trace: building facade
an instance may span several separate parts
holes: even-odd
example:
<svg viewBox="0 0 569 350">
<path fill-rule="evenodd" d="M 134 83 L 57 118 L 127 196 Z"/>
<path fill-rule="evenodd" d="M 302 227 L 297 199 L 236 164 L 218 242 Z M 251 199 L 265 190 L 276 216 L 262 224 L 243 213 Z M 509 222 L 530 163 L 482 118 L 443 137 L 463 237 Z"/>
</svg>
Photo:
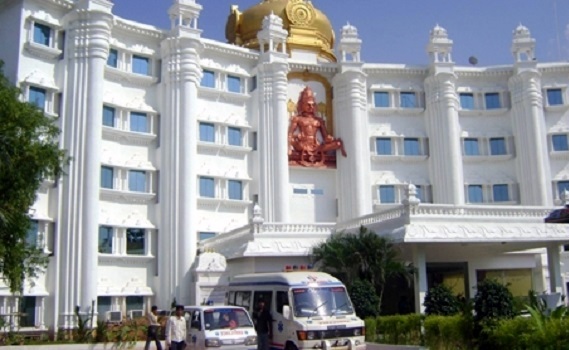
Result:
<svg viewBox="0 0 569 350">
<path fill-rule="evenodd" d="M 535 41 L 521 24 L 512 35 L 512 65 L 491 67 L 456 66 L 452 59 L 453 43 L 445 29 L 435 25 L 427 41 L 428 65 L 418 66 L 361 62 L 361 41 L 354 26 L 341 27 L 338 43 L 327 17 L 305 0 L 266 0 L 244 11 L 232 7 L 226 24 L 228 44 L 201 37 L 198 21 L 202 5 L 193 0 L 174 0 L 168 12 L 172 28 L 163 29 L 117 17 L 109 0 L 7 0 L 0 5 L 0 38 L 5 75 L 22 89 L 22 97 L 56 118 L 62 131 L 59 143 L 72 158 L 66 177 L 43 183 L 29 217 L 35 222 L 30 236 L 49 256 L 49 266 L 40 278 L 26 282 L 22 296 L 13 296 L 0 284 L 0 312 L 16 329 L 64 329 L 76 326 L 75 306 L 88 313 L 93 306 L 99 317 L 127 317 L 156 304 L 165 309 L 173 302 L 192 304 L 222 297 L 222 285 L 235 273 L 283 270 L 283 266 L 309 264 L 311 248 L 335 232 L 366 226 L 393 239 L 402 247 L 403 256 L 417 267 L 414 298 L 418 312 L 429 284 L 445 283 L 466 296 L 473 296 L 478 281 L 490 277 L 503 279 L 522 296 L 530 290 L 564 293 L 569 276 L 562 247 L 569 242 L 566 226 L 543 223 L 545 215 L 563 202 L 560 193 L 569 188 L 569 63 L 539 63 L 534 56 Z M 313 98 L 314 119 L 301 119 L 310 113 L 298 96 L 309 87 Z"/>
</svg>

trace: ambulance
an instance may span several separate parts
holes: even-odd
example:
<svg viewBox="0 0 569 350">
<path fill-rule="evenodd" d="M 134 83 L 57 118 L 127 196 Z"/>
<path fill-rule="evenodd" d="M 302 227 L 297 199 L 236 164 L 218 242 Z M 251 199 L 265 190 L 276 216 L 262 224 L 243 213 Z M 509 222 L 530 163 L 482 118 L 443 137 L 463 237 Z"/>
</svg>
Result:
<svg viewBox="0 0 569 350">
<path fill-rule="evenodd" d="M 281 349 L 288 350 L 318 349 L 327 350 L 331 349 L 340 350 L 365 350 L 365 330 L 364 321 L 356 315 L 345 286 L 342 282 L 328 274 L 320 272 L 310 271 L 302 267 L 295 269 L 286 267 L 285 272 L 248 274 L 235 276 L 230 279 L 228 287 L 226 304 L 231 305 L 242 306 L 252 314 L 257 307 L 259 301 L 263 301 L 273 317 L 273 327 L 271 343 L 271 350 Z"/>
<path fill-rule="evenodd" d="M 187 323 L 186 350 L 204 350 L 214 348 L 220 350 L 257 350 L 257 336 L 250 315 L 243 307 L 214 305 L 210 306 L 184 306 L 184 317 Z"/>
</svg>

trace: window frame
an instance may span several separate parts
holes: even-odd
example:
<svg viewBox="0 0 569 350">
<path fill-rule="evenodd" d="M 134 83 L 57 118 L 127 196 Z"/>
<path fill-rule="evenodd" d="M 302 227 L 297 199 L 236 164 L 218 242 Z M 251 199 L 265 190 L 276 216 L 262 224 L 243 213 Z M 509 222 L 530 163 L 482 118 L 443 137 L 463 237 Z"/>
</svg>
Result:
<svg viewBox="0 0 569 350">
<path fill-rule="evenodd" d="M 242 93 L 243 91 L 243 81 L 242 77 L 235 75 L 228 74 L 227 77 L 227 90 L 228 92 L 237 93 Z"/>
<path fill-rule="evenodd" d="M 199 194 L 200 198 L 216 198 L 216 182 L 215 178 L 206 176 L 199 176 L 198 180 L 198 184 Z M 201 187 L 203 186 L 208 186 L 206 187 Z"/>
<path fill-rule="evenodd" d="M 199 140 L 200 142 L 204 142 L 215 143 L 216 141 L 216 125 L 213 123 L 200 121 L 198 126 L 199 130 Z M 211 133 L 211 138 L 210 136 Z"/>
<path fill-rule="evenodd" d="M 128 169 L 128 191 L 132 192 L 143 193 L 148 193 L 148 173 L 146 170 L 134 169 Z M 144 188 L 141 190 L 138 188 Z"/>
<path fill-rule="evenodd" d="M 227 191 L 228 199 L 233 200 L 237 200 L 239 201 L 243 200 L 244 195 L 243 194 L 244 190 L 244 186 L 243 181 L 240 180 L 230 179 L 228 180 L 227 181 Z M 236 188 L 231 187 L 236 186 L 239 185 L 238 192 Z"/>
<path fill-rule="evenodd" d="M 32 31 L 32 42 L 36 44 L 48 47 L 53 47 L 53 38 L 55 29 L 51 26 L 51 25 L 40 22 L 34 20 L 33 22 Z M 37 29 L 39 29 L 48 30 L 47 35 L 47 37 L 43 37 L 44 41 L 38 41 L 37 33 L 38 35 Z M 47 33 L 41 33 L 44 35 Z M 47 44 L 45 41 L 47 38 Z"/>
<path fill-rule="evenodd" d="M 382 204 L 396 204 L 397 202 L 397 197 L 395 185 L 389 184 L 383 184 L 378 186 L 378 195 L 379 203 Z M 393 193 L 386 193 L 387 190 L 389 190 Z M 383 196 L 388 196 L 387 198 Z M 392 197 L 393 199 L 390 198 Z"/>
<path fill-rule="evenodd" d="M 232 126 L 228 126 L 227 129 L 227 141 L 228 145 L 233 146 L 239 147 L 243 146 L 243 133 L 241 128 Z M 238 131 L 238 135 L 234 133 Z M 238 140 L 238 142 L 234 141 Z"/>
<path fill-rule="evenodd" d="M 198 241 L 205 241 L 205 240 L 213 238 L 217 236 L 217 234 L 216 232 L 206 231 L 199 231 L 198 234 Z M 205 238 L 201 236 L 209 236 Z"/>
<path fill-rule="evenodd" d="M 114 189 L 114 175 L 115 170 L 114 168 L 107 165 L 103 165 L 102 164 L 100 172 L 101 171 L 100 177 L 101 175 L 100 184 L 100 188 L 107 189 Z M 108 171 L 110 171 L 110 188 L 108 185 L 106 181 L 106 176 L 108 176 Z"/>
<path fill-rule="evenodd" d="M 492 156 L 497 156 L 508 155 L 508 150 L 507 139 L 504 137 L 490 137 L 488 141 L 489 149 L 489 155 Z M 496 141 L 501 141 L 503 144 L 499 146 L 501 147 L 496 148 L 493 146 L 497 145 Z M 502 150 L 502 146 L 503 148 L 503 152 L 501 152 Z M 494 152 L 497 151 L 499 152 Z"/>
<path fill-rule="evenodd" d="M 564 93 L 565 89 L 558 87 L 551 87 L 545 89 L 546 99 L 547 106 L 561 106 L 565 104 Z M 551 103 L 551 99 L 552 95 L 550 93 L 553 92 L 558 92 L 559 94 L 558 96 L 554 96 L 559 98 L 559 103 Z"/>
<path fill-rule="evenodd" d="M 569 151 L 569 144 L 568 135 L 566 134 L 552 134 L 551 137 L 552 150 L 555 152 L 560 152 Z M 556 142 L 556 140 L 561 141 L 561 145 L 559 142 Z M 559 149 L 558 146 L 563 146 Z"/>
<path fill-rule="evenodd" d="M 475 110 L 476 108 L 475 98 L 475 94 L 471 92 L 459 92 L 459 96 L 460 106 L 461 110 Z M 469 97 L 469 99 L 471 103 L 471 108 L 467 108 L 470 106 L 464 106 L 467 104 L 464 102 L 467 102 L 466 97 Z"/>
<path fill-rule="evenodd" d="M 509 202 L 512 200 L 510 190 L 510 186 L 507 184 L 502 184 L 493 184 L 492 187 L 492 202 L 496 203 L 505 202 Z M 501 197 L 502 193 L 497 193 L 497 189 L 499 189 L 503 190 L 505 187 L 505 199 L 501 198 L 497 198 L 497 197 Z"/>
<path fill-rule="evenodd" d="M 470 137 L 467 137 L 463 138 L 463 144 L 464 156 L 479 156 L 481 155 L 480 150 L 480 141 L 478 138 Z M 473 149 L 470 147 L 474 146 L 469 144 L 475 142 L 476 144 L 476 152 L 474 153 L 470 153 Z"/>
<path fill-rule="evenodd" d="M 146 250 L 148 245 L 147 242 L 148 238 L 148 234 L 147 230 L 143 228 L 130 227 L 125 230 L 125 255 L 143 256 L 147 254 Z M 140 233 L 142 233 L 141 237 L 142 241 L 142 253 L 132 253 L 132 247 L 129 251 L 129 243 L 132 243 L 132 241 L 129 241 L 129 233 L 131 234 L 136 233 L 139 238 Z M 141 249 L 140 247 L 136 247 L 135 251 L 140 251 Z"/>
<path fill-rule="evenodd" d="M 109 51 L 109 53 L 107 59 L 106 65 L 113 68 L 118 68 L 119 58 L 119 52 L 118 50 L 114 48 L 110 48 Z"/>
<path fill-rule="evenodd" d="M 148 113 L 136 111 L 129 111 L 129 132 L 135 132 L 148 134 L 150 132 L 149 127 L 149 117 Z M 142 122 L 142 118 L 144 118 L 144 123 Z"/>
<path fill-rule="evenodd" d="M 419 100 L 418 95 L 416 91 L 400 91 L 399 94 L 399 108 L 411 109 L 418 108 L 419 108 Z M 408 100 L 412 95 L 411 103 L 410 104 Z"/>
<path fill-rule="evenodd" d="M 390 137 L 376 137 L 375 139 L 376 155 L 380 155 L 385 156 L 393 155 L 393 139 Z M 388 144 L 389 146 L 389 152 L 383 152 L 388 150 L 383 148 Z"/>
<path fill-rule="evenodd" d="M 391 108 L 392 103 L 391 102 L 391 92 L 389 91 L 383 90 L 379 90 L 377 91 L 373 91 L 373 96 L 374 108 Z M 384 105 L 380 102 L 386 102 L 386 105 Z M 384 97 L 378 98 L 381 96 L 386 96 Z"/>
<path fill-rule="evenodd" d="M 423 154 L 421 144 L 421 139 L 417 137 L 404 137 L 403 140 L 403 155 L 406 156 L 422 156 Z M 413 142 L 412 147 L 408 149 L 408 144 L 412 143 L 410 142 Z"/>
<path fill-rule="evenodd" d="M 131 59 L 131 73 L 146 76 L 151 76 L 152 74 L 152 70 L 151 66 L 152 64 L 152 60 L 150 57 L 138 54 L 132 54 Z M 146 65 L 146 70 L 144 71 L 140 65 L 143 61 Z"/>
<path fill-rule="evenodd" d="M 29 85 L 27 91 L 27 101 L 38 108 L 39 109 L 44 112 L 46 112 L 48 104 L 48 89 L 34 85 Z M 32 101 L 32 93 L 35 97 L 35 94 L 40 94 L 43 93 L 43 105 L 41 106 L 37 103 L 37 99 L 36 97 L 36 101 Z"/>
<path fill-rule="evenodd" d="M 202 77 L 200 83 L 200 87 L 212 88 L 216 88 L 216 79 L 217 75 L 215 71 L 208 69 L 202 69 Z"/>
<path fill-rule="evenodd" d="M 481 184 L 468 184 L 467 187 L 467 203 L 472 204 L 477 204 L 484 203 L 484 198 L 485 200 L 484 193 L 484 186 Z M 480 200 L 473 201 L 474 193 L 470 191 L 475 189 L 479 190 Z M 475 194 L 478 195 L 478 193 Z"/>
<path fill-rule="evenodd" d="M 110 128 L 115 128 L 116 124 L 116 108 L 107 105 L 103 105 L 103 117 L 102 115 L 103 121 L 103 126 L 112 127 Z M 113 119 L 110 119 L 111 123 L 112 122 L 109 126 L 109 117 Z"/>
<path fill-rule="evenodd" d="M 99 225 L 98 238 L 98 253 L 101 254 L 113 254 L 114 252 L 114 246 L 113 242 L 114 238 L 114 231 L 115 229 L 111 226 L 101 225 L 100 227 Z M 103 245 L 103 243 L 101 243 L 102 237 L 105 233 L 107 240 L 108 238 L 107 244 Z M 107 247 L 106 248 L 105 251 L 101 251 L 103 246 Z"/>
</svg>

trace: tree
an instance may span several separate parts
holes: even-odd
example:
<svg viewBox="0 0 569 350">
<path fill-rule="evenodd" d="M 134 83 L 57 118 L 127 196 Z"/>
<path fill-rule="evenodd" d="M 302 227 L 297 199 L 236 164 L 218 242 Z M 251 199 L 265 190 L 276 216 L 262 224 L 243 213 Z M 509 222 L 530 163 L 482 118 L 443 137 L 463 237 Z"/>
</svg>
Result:
<svg viewBox="0 0 569 350">
<path fill-rule="evenodd" d="M 379 315 L 379 299 L 373 285 L 369 281 L 357 279 L 353 282 L 348 291 L 349 291 L 350 297 L 357 315 L 361 318 L 374 317 Z"/>
<path fill-rule="evenodd" d="M 319 264 L 322 270 L 335 276 L 344 282 L 349 290 L 356 279 L 369 281 L 375 288 L 378 298 L 378 306 L 380 311 L 385 289 L 389 280 L 394 277 L 403 277 L 410 280 L 413 269 L 400 259 L 400 252 L 390 239 L 378 235 L 362 226 L 357 234 L 341 232 L 334 234 L 326 241 L 313 248 L 313 258 L 315 263 Z"/>
<path fill-rule="evenodd" d="M 436 315 L 449 316 L 457 314 L 462 311 L 462 305 L 458 297 L 453 294 L 450 288 L 449 288 L 443 284 L 440 284 L 428 290 L 427 294 L 426 294 L 424 303 L 426 315 Z"/>
<path fill-rule="evenodd" d="M 46 265 L 47 259 L 42 253 L 40 248 L 25 239 L 31 225 L 28 213 L 36 198 L 36 193 L 43 182 L 47 179 L 58 179 L 63 173 L 63 168 L 68 160 L 64 152 L 58 148 L 59 131 L 54 119 L 46 115 L 34 105 L 20 101 L 20 90 L 12 85 L 3 74 L 3 62 L 0 61 L 0 242 L 0 274 L 12 293 L 21 292 L 24 278 L 36 276 Z"/>
<path fill-rule="evenodd" d="M 475 322 L 482 322 L 491 321 L 503 318 L 511 318 L 515 316 L 514 299 L 510 291 L 503 285 L 497 281 L 493 280 L 486 280 L 479 284 L 478 283 L 477 292 L 474 299 Z"/>
</svg>

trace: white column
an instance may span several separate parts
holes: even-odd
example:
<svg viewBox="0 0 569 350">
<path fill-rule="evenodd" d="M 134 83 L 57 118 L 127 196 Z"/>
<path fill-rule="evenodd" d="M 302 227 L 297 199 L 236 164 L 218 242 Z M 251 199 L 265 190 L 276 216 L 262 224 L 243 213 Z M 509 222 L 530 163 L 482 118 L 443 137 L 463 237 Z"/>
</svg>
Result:
<svg viewBox="0 0 569 350">
<path fill-rule="evenodd" d="M 422 246 L 417 244 L 413 246 L 413 263 L 416 270 L 414 277 L 415 281 L 414 285 L 415 293 L 415 307 L 416 313 L 424 314 L 425 310 L 424 302 L 426 294 L 428 290 L 427 276 L 426 265 L 426 257 L 424 249 Z"/>
<path fill-rule="evenodd" d="M 338 150 L 337 155 L 338 221 L 344 221 L 372 213 L 372 191 L 369 177 L 371 167 L 368 126 L 367 119 L 366 76 L 362 69 L 362 63 L 342 62 L 341 73 L 334 78 L 334 85 L 335 137 L 341 138 L 348 156 L 344 158 Z"/>
<path fill-rule="evenodd" d="M 260 164 L 259 203 L 263 211 L 263 215 L 268 222 L 289 222 L 289 199 L 290 195 L 288 155 L 288 143 L 287 134 L 289 118 L 287 112 L 287 74 L 289 69 L 285 54 L 268 51 L 259 67 L 259 87 L 260 91 L 259 126 L 259 152 Z"/>
<path fill-rule="evenodd" d="M 549 293 L 557 293 L 564 294 L 563 282 L 560 265 L 560 246 L 555 243 L 550 243 L 547 247 L 548 273 L 549 271 Z"/>
<path fill-rule="evenodd" d="M 433 186 L 433 203 L 462 205 L 465 201 L 464 190 L 464 180 L 458 108 L 459 104 L 455 86 L 456 77 L 451 70 L 443 73 L 436 73 L 425 80 L 426 96 L 426 125 L 429 139 L 430 151 L 429 159 L 430 179 Z"/>
</svg>

